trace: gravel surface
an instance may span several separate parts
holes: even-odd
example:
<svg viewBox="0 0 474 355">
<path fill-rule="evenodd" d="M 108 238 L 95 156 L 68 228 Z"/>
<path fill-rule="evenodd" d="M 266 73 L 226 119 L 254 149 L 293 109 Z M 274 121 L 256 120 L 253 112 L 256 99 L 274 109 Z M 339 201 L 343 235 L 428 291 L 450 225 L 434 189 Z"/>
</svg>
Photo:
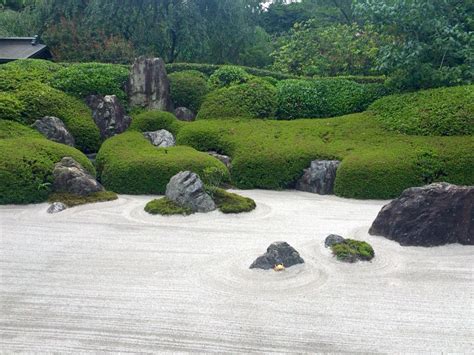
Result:
<svg viewBox="0 0 474 355">
<path fill-rule="evenodd" d="M 382 237 L 369 236 L 367 230 L 385 201 L 359 201 L 292 191 L 268 191 L 252 190 L 240 192 L 256 200 L 258 207 L 254 212 L 240 215 L 225 215 L 217 211 L 207 214 L 165 217 L 148 215 L 143 209 L 152 196 L 120 196 L 120 200 L 72 208 L 55 215 L 46 214 L 47 204 L 20 206 L 0 206 L 1 238 L 0 265 L 0 351 L 51 352 L 178 352 L 319 352 L 455 352 L 474 353 L 474 247 L 455 245 L 433 248 L 403 247 Z M 324 238 L 331 233 L 367 241 L 375 248 L 376 257 L 372 262 L 345 264 L 338 262 L 324 246 Z M 264 252 L 269 244 L 281 240 L 286 241 L 299 251 L 307 263 L 279 272 L 247 269 L 253 260 Z"/>
</svg>

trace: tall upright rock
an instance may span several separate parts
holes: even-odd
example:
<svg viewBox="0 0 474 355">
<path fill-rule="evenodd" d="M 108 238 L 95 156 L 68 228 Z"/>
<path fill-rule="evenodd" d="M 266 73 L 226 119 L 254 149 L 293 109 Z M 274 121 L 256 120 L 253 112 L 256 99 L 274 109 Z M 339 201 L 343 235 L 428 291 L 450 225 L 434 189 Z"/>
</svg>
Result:
<svg viewBox="0 0 474 355">
<path fill-rule="evenodd" d="M 136 59 L 132 65 L 127 86 L 127 90 L 131 107 L 142 107 L 148 109 L 153 109 L 167 111 L 172 111 L 172 102 L 170 96 L 170 83 L 166 71 L 164 61 L 160 58 L 147 58 L 142 56 Z"/>
</svg>

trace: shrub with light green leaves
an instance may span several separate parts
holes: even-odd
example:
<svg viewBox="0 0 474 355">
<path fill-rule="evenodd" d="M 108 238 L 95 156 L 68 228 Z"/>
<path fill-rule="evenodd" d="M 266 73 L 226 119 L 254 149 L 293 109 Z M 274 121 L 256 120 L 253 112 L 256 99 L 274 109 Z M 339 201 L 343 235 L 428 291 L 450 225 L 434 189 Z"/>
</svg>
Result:
<svg viewBox="0 0 474 355">
<path fill-rule="evenodd" d="M 219 68 L 210 76 L 209 81 L 209 85 L 213 88 L 220 88 L 228 86 L 234 84 L 241 84 L 247 82 L 252 77 L 242 68 L 237 66 L 227 65 Z"/>
<path fill-rule="evenodd" d="M 11 120 L 21 122 L 22 120 L 22 112 L 24 109 L 24 105 L 14 94 L 6 92 L 0 92 L 0 119 L 7 120 Z"/>
<path fill-rule="evenodd" d="M 50 61 L 37 59 L 20 59 L 1 65 L 0 66 L 0 91 L 9 91 L 17 89 L 22 84 L 34 81 L 38 81 L 47 84 L 54 74 L 62 68 L 61 65 Z"/>
<path fill-rule="evenodd" d="M 177 72 L 168 75 L 170 82 L 170 87 L 171 97 L 175 107 L 186 107 L 194 112 L 198 111 L 206 94 L 209 92 L 206 76 L 200 72 L 191 70 L 187 71 Z"/>
<path fill-rule="evenodd" d="M 146 111 L 134 116 L 133 116 L 131 124 L 129 128 L 130 131 L 135 131 L 146 132 L 155 131 L 159 130 L 164 129 L 170 132 L 175 136 L 179 130 L 185 123 L 179 120 L 172 114 L 168 112 L 156 110 L 151 111 Z"/>
</svg>

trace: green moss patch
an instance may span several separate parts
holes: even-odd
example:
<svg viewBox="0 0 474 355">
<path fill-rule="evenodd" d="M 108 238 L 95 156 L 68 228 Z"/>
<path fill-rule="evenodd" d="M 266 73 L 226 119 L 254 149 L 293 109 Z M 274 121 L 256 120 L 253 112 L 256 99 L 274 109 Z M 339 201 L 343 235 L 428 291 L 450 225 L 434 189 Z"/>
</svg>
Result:
<svg viewBox="0 0 474 355">
<path fill-rule="evenodd" d="M 369 261 L 373 259 L 375 255 L 374 251 L 371 245 L 365 242 L 350 239 L 346 239 L 344 242 L 331 245 L 331 250 L 338 260 L 345 262 L 353 263 L 359 260 L 364 261 Z"/>
<path fill-rule="evenodd" d="M 153 131 L 164 129 L 170 132 L 175 136 L 179 130 L 185 123 L 179 120 L 172 114 L 168 112 L 156 110 L 146 111 L 133 116 L 131 124 L 129 128 L 130 131 L 148 132 Z"/>
<path fill-rule="evenodd" d="M 153 200 L 147 203 L 145 207 L 145 211 L 151 214 L 155 215 L 159 214 L 160 215 L 188 215 L 193 213 L 191 209 L 180 206 L 174 202 L 165 197 Z"/>
<path fill-rule="evenodd" d="M 52 203 L 56 202 L 60 202 L 64 204 L 68 207 L 72 207 L 85 204 L 101 202 L 112 201 L 118 199 L 118 197 L 116 193 L 109 191 L 104 191 L 88 194 L 90 195 L 83 196 L 75 194 L 65 193 L 54 193 L 49 196 L 48 202 Z"/>
<path fill-rule="evenodd" d="M 191 70 L 189 71 L 176 72 L 169 75 L 170 85 L 170 94 L 175 107 L 185 107 L 196 113 L 199 109 L 205 96 L 209 91 L 206 76 L 200 72 Z"/>
<path fill-rule="evenodd" d="M 256 207 L 255 201 L 249 198 L 238 195 L 239 194 L 232 193 L 220 188 L 214 188 L 211 192 L 213 198 L 219 210 L 224 213 L 239 213 L 253 211 Z"/>
</svg>

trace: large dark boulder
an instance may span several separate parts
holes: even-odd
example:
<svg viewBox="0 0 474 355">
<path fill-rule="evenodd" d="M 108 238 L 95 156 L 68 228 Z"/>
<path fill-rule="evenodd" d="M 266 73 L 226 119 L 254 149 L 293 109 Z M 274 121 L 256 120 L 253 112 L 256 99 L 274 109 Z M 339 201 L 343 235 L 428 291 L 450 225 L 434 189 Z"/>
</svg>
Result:
<svg viewBox="0 0 474 355">
<path fill-rule="evenodd" d="M 58 163 L 56 163 L 53 172 L 54 181 L 53 184 L 53 190 L 56 192 L 70 193 L 85 196 L 97 192 L 104 191 L 103 186 L 92 176 L 76 161 L 70 157 L 65 157 Z"/>
<path fill-rule="evenodd" d="M 46 116 L 41 119 L 34 122 L 32 126 L 48 139 L 52 141 L 64 144 L 71 146 L 74 146 L 74 138 L 67 129 L 65 125 L 62 120 L 56 117 L 50 116 Z"/>
<path fill-rule="evenodd" d="M 142 56 L 136 59 L 132 65 L 127 86 L 127 91 L 131 107 L 140 107 L 152 110 L 172 111 L 172 102 L 170 96 L 170 85 L 163 60 L 160 58 L 147 58 Z"/>
<path fill-rule="evenodd" d="M 87 105 L 91 108 L 94 121 L 99 129 L 102 139 L 106 139 L 123 132 L 128 128 L 131 122 L 131 118 L 127 116 L 123 107 L 115 95 L 108 95 L 104 96 L 100 95 L 90 95 L 86 100 Z"/>
<path fill-rule="evenodd" d="M 216 205 L 210 195 L 205 191 L 203 182 L 201 180 L 198 175 L 189 171 L 183 171 L 172 177 L 166 187 L 166 197 L 179 205 L 190 209 L 195 212 L 209 212 L 216 209 Z"/>
<path fill-rule="evenodd" d="M 194 121 L 196 117 L 196 115 L 189 109 L 185 107 L 179 107 L 174 110 L 174 114 L 178 120 L 183 121 L 188 121 L 186 122 Z"/>
<path fill-rule="evenodd" d="M 340 162 L 335 160 L 316 160 L 311 162 L 310 167 L 304 170 L 304 175 L 296 182 L 296 189 L 298 190 L 320 194 L 322 195 L 333 194 L 337 170 Z"/>
<path fill-rule="evenodd" d="M 175 139 L 173 135 L 168 131 L 163 129 L 158 131 L 150 132 L 144 132 L 143 134 L 150 142 L 152 144 L 157 147 L 161 147 L 163 148 L 175 146 Z"/>
<path fill-rule="evenodd" d="M 401 196 L 383 207 L 368 232 L 373 235 L 379 235 L 398 242 L 404 246 L 436 246 L 453 243 L 458 243 L 468 245 L 474 245 L 474 186 L 458 186 L 445 183 L 436 183 L 422 187 L 417 187 L 406 189 Z"/>
<path fill-rule="evenodd" d="M 286 268 L 290 267 L 294 265 L 304 263 L 304 260 L 300 256 L 298 252 L 286 242 L 274 242 L 267 248 L 267 252 L 259 257 L 250 265 L 250 269 L 257 268 L 266 270 L 274 268 L 277 265 L 282 265 Z"/>
</svg>

